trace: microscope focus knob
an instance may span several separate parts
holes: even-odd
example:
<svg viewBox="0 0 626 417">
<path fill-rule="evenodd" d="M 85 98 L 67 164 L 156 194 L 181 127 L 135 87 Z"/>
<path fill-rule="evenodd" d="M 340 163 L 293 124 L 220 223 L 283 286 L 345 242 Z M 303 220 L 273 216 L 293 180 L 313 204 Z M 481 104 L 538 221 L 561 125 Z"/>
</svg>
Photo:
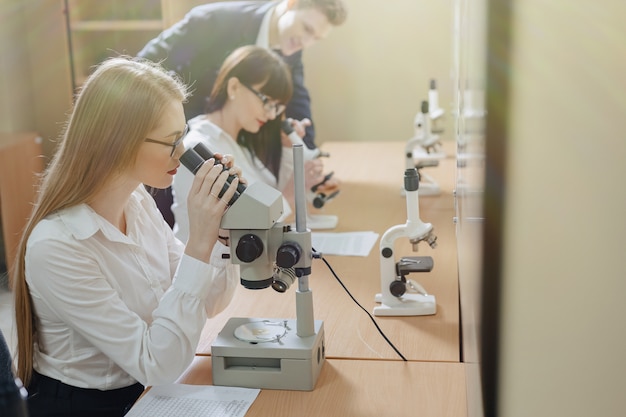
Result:
<svg viewBox="0 0 626 417">
<path fill-rule="evenodd" d="M 286 268 L 290 268 L 294 266 L 299 260 L 302 253 L 300 246 L 294 242 L 287 242 L 279 247 L 276 257 L 276 263 L 279 267 Z"/>
<path fill-rule="evenodd" d="M 400 297 L 405 294 L 406 290 L 406 283 L 405 281 L 396 279 L 390 283 L 389 289 L 391 294 L 396 297 Z"/>
<path fill-rule="evenodd" d="M 260 257 L 263 252 L 264 246 L 261 238 L 253 234 L 246 234 L 239 239 L 236 250 L 236 254 L 238 259 L 245 263 L 249 263 Z"/>
</svg>

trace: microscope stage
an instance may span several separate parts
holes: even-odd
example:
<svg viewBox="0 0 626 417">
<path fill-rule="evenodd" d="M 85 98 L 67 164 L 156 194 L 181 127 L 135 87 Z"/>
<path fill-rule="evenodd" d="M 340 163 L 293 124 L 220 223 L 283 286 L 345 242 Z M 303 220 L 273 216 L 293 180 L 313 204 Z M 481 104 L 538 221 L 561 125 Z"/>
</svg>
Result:
<svg viewBox="0 0 626 417">
<path fill-rule="evenodd" d="M 315 321 L 315 335 L 300 338 L 297 334 L 297 320 L 290 319 L 230 318 L 211 346 L 213 383 L 217 385 L 258 388 L 310 391 L 314 389 L 315 384 L 325 358 L 323 321 Z"/>
</svg>

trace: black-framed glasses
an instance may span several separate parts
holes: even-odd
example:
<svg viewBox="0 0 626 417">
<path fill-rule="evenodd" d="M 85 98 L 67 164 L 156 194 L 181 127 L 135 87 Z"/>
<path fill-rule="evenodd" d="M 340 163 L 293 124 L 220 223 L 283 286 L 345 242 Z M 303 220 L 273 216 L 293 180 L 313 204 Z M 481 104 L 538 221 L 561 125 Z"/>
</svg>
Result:
<svg viewBox="0 0 626 417">
<path fill-rule="evenodd" d="M 159 140 L 157 140 L 149 138 L 145 138 L 145 141 L 148 142 L 155 143 L 167 146 L 172 146 L 172 150 L 169 157 L 173 156 L 177 148 L 181 143 L 189 131 L 189 126 L 190 125 L 186 124 L 183 132 L 176 138 L 174 142 L 167 142 Z"/>
<path fill-rule="evenodd" d="M 285 105 L 283 104 L 272 102 L 269 97 L 246 84 L 242 83 L 243 85 L 253 93 L 262 101 L 265 112 L 269 112 L 274 111 L 276 116 L 280 115 L 285 109 Z"/>
</svg>

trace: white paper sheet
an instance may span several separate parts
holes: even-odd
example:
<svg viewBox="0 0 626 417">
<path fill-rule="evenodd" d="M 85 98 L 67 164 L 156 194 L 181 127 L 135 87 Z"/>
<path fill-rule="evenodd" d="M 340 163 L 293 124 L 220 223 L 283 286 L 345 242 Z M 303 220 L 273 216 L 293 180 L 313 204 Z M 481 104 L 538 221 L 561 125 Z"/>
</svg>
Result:
<svg viewBox="0 0 626 417">
<path fill-rule="evenodd" d="M 154 417 L 177 416 L 194 417 L 198 416 L 209 417 L 243 417 L 259 393 L 260 389 L 214 386 L 175 384 L 170 384 L 161 386 L 154 386 L 140 399 L 126 415 L 126 417 Z"/>
<path fill-rule="evenodd" d="M 311 232 L 312 245 L 315 250 L 325 255 L 361 256 L 364 257 L 368 255 L 378 238 L 379 234 L 372 231 L 365 231 L 361 232 L 352 232 L 336 233 L 330 232 L 326 233 L 322 232 Z"/>
</svg>

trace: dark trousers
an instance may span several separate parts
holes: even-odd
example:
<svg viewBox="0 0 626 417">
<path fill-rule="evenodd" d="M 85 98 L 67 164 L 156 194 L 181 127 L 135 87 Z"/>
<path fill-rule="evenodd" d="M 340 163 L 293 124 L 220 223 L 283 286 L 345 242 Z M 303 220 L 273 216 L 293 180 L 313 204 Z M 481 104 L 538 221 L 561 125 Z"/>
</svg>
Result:
<svg viewBox="0 0 626 417">
<path fill-rule="evenodd" d="M 105 391 L 94 389 L 88 389 L 71 386 L 49 377 L 34 372 L 31 382 L 27 389 L 28 393 L 28 408 L 30 417 L 51 417 L 55 416 L 76 417 L 109 417 L 124 416 L 144 390 L 143 386 L 139 383 L 123 388 Z"/>
</svg>

